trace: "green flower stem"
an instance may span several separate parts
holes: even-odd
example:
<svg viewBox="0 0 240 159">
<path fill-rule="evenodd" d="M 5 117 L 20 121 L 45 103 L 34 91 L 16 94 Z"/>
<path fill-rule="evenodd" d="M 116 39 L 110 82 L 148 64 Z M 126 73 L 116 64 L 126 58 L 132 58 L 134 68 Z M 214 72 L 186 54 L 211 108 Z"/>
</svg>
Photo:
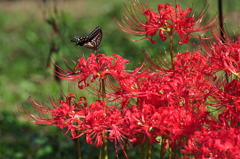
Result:
<svg viewBox="0 0 240 159">
<path fill-rule="evenodd" d="M 162 140 L 160 141 L 162 141 L 160 145 L 161 146 L 160 151 L 160 158 L 162 159 L 164 157 L 165 149 L 164 147 L 165 145 L 166 140 L 164 136 L 162 136 Z"/>
<path fill-rule="evenodd" d="M 78 155 L 78 159 L 82 159 L 81 154 L 81 150 L 80 141 L 80 137 L 78 137 L 77 140 L 77 147 Z"/>
<path fill-rule="evenodd" d="M 169 32 L 170 48 L 170 54 L 171 58 L 172 70 L 175 70 L 174 61 L 174 55 L 173 42 L 173 36 L 172 32 Z"/>
<path fill-rule="evenodd" d="M 100 156 L 101 154 L 101 159 L 108 159 L 108 153 L 107 140 L 106 135 L 107 137 L 107 132 L 105 129 L 104 133 L 103 146 L 102 145 Z M 105 82 L 105 78 L 103 79 L 101 79 L 100 84 L 101 93 L 102 101 L 105 102 L 106 102 L 106 95 Z M 105 114 L 107 113 L 105 112 L 104 112 Z"/>
<path fill-rule="evenodd" d="M 148 155 L 147 154 L 147 159 L 151 159 L 152 150 L 152 146 L 149 141 L 147 144 L 148 148 L 147 146 L 148 151 L 147 153 Z"/>
</svg>

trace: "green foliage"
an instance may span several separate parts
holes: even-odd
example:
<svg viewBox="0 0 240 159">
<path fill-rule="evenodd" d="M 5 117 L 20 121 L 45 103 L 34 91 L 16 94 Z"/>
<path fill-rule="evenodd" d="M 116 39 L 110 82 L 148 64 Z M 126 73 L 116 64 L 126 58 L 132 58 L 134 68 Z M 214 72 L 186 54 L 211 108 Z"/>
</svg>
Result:
<svg viewBox="0 0 240 159">
<path fill-rule="evenodd" d="M 0 158 L 14 158 L 18 159 L 25 158 L 33 158 L 33 159 L 37 158 L 41 159 L 42 158 L 50 158 L 54 156 L 57 158 L 62 158 L 60 157 L 69 158 L 66 156 L 72 156 L 74 159 L 75 151 L 71 149 L 74 145 L 74 140 L 69 140 L 64 137 L 59 133 L 59 129 L 55 128 L 45 127 L 40 129 L 40 132 L 38 126 L 32 126 L 28 124 L 22 123 L 15 119 L 19 118 L 14 114 L 10 112 L 2 112 L 0 115 L 0 122 L 2 123 L 0 126 L 0 133 L 1 137 L 0 144 Z"/>
</svg>

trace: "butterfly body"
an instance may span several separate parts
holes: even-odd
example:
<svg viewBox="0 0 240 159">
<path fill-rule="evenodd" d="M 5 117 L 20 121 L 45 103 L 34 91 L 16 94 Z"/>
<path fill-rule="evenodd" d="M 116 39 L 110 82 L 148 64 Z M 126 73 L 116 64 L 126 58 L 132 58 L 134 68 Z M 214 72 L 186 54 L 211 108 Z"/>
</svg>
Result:
<svg viewBox="0 0 240 159">
<path fill-rule="evenodd" d="M 102 38 L 102 32 L 101 27 L 96 27 L 89 35 L 80 37 L 74 36 L 75 40 L 71 40 L 72 42 L 76 42 L 76 45 L 82 46 L 86 48 L 95 50 L 95 51 L 99 50 L 98 46 L 100 45 Z"/>
</svg>

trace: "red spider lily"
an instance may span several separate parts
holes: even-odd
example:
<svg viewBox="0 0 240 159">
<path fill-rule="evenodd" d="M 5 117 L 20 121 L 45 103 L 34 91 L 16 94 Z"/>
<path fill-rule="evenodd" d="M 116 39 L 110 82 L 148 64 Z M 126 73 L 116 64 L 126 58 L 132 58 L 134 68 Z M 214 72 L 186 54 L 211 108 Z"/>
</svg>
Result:
<svg viewBox="0 0 240 159">
<path fill-rule="evenodd" d="M 85 87 L 89 86 L 88 79 L 92 82 L 93 82 L 97 79 L 105 79 L 106 75 L 110 75 L 114 77 L 115 78 L 119 78 L 119 76 L 124 76 L 124 70 L 125 66 L 124 65 L 128 63 L 128 60 L 122 58 L 121 56 L 117 55 L 113 55 L 112 57 L 108 56 L 103 55 L 105 54 L 100 54 L 94 55 L 96 54 L 91 54 L 88 59 L 86 59 L 82 58 L 78 59 L 78 62 L 74 68 L 74 69 L 65 70 L 59 67 L 59 70 L 61 70 L 61 72 L 54 72 L 61 78 L 67 80 L 77 80 L 79 84 L 79 88 L 82 89 Z M 69 68 L 69 66 L 66 67 Z"/>
<path fill-rule="evenodd" d="M 84 123 L 82 122 L 84 121 L 80 120 L 85 118 L 86 110 L 86 99 L 84 98 L 80 98 L 78 103 L 73 102 L 76 100 L 73 94 L 69 94 L 66 98 L 66 100 L 65 101 L 61 100 L 59 102 L 51 101 L 52 110 L 50 107 L 44 106 L 38 103 L 31 99 L 30 100 L 32 103 L 36 111 L 38 111 L 38 116 L 31 114 L 28 110 L 24 109 L 24 110 L 28 115 L 27 119 L 31 121 L 33 123 L 39 125 L 43 125 L 56 126 L 62 129 L 67 128 L 67 132 L 66 133 L 70 130 L 72 134 L 73 139 L 74 138 L 78 137 L 78 136 L 75 131 L 78 129 L 78 125 L 80 125 Z"/>
<path fill-rule="evenodd" d="M 219 122 L 220 120 L 219 126 L 230 128 L 232 127 L 236 127 L 239 125 L 240 117 L 239 113 L 240 107 L 240 96 L 239 92 L 240 84 L 238 80 L 240 76 L 240 41 L 238 40 L 233 41 L 229 37 L 225 35 L 225 39 L 221 39 L 215 36 L 216 41 L 209 44 L 203 42 L 203 43 L 205 50 L 206 57 L 208 58 L 209 63 L 215 71 L 219 71 L 223 70 L 227 72 L 229 76 L 230 75 L 234 75 L 231 77 L 238 77 L 236 78 L 229 83 L 225 83 L 223 92 L 218 92 L 218 95 L 215 96 L 215 98 L 218 102 L 216 106 L 218 110 L 218 116 Z"/>
<path fill-rule="evenodd" d="M 222 40 L 219 38 L 215 37 L 216 41 L 217 42 L 213 42 L 211 45 L 204 43 L 203 42 L 205 50 L 207 51 L 205 51 L 209 58 L 209 60 L 211 63 L 211 65 L 213 65 L 217 68 L 215 69 L 227 71 L 228 74 L 232 74 L 238 77 L 240 77 L 240 40 L 236 40 L 234 41 L 227 37 L 226 40 Z"/>
<path fill-rule="evenodd" d="M 116 92 L 118 96 L 122 96 L 122 100 L 126 101 L 130 101 L 131 98 L 137 98 L 136 106 L 132 105 L 130 110 L 126 113 L 125 118 L 129 121 L 131 130 L 135 135 L 130 135 L 131 141 L 135 143 L 143 142 L 147 139 L 151 142 L 158 142 L 156 139 L 157 136 L 164 136 L 168 141 L 171 147 L 175 147 L 183 144 L 182 138 L 187 137 L 192 134 L 197 130 L 202 129 L 207 126 L 213 125 L 213 126 L 217 125 L 217 121 L 212 119 L 208 110 L 208 106 L 211 106 L 215 104 L 211 99 L 219 92 L 221 93 L 220 88 L 223 84 L 216 82 L 215 71 L 210 65 L 209 67 L 208 59 L 197 52 L 192 53 L 188 52 L 183 54 L 178 55 L 175 62 L 176 66 L 175 70 L 170 70 L 172 69 L 165 70 L 161 68 L 157 71 L 155 66 L 155 72 L 146 72 L 152 69 L 146 69 L 123 81 L 119 82 L 119 91 Z"/>
<path fill-rule="evenodd" d="M 92 142 L 95 138 L 95 144 L 93 145 L 100 146 L 101 146 L 103 141 L 103 138 L 106 136 L 109 140 L 114 141 L 116 142 L 114 143 L 122 143 L 124 138 L 125 138 L 125 131 L 127 131 L 127 125 L 125 121 L 124 120 L 124 113 L 112 106 L 107 106 L 105 102 L 97 101 L 98 102 L 91 103 L 85 118 L 85 123 L 83 128 L 85 127 L 87 128 L 83 132 L 87 134 L 86 139 L 87 143 L 92 144 Z M 107 137 L 105 133 L 105 131 L 107 133 Z"/>
<path fill-rule="evenodd" d="M 221 125 L 228 128 L 233 127 L 237 127 L 239 126 L 240 116 L 240 112 L 239 114 L 240 108 L 240 81 L 238 81 L 235 79 L 228 83 L 224 86 L 224 94 L 219 95 L 219 97 L 217 98 L 219 101 L 220 108 L 219 109 L 220 111 L 218 115 L 218 118 L 220 122 L 220 126 Z"/>
<path fill-rule="evenodd" d="M 194 158 L 192 157 L 199 158 L 228 158 L 235 159 L 240 158 L 240 146 L 239 148 L 240 142 L 240 137 L 239 139 L 240 133 L 240 129 L 238 128 L 232 128 L 227 130 L 211 131 L 197 131 L 188 141 L 188 145 L 184 146 L 184 149 L 181 151 L 184 152 L 186 158 Z"/>
<path fill-rule="evenodd" d="M 240 81 L 238 81 L 235 79 L 233 80 L 229 83 L 226 84 L 224 90 L 225 93 L 233 97 L 233 99 L 236 98 L 240 97 Z"/>
<path fill-rule="evenodd" d="M 129 121 L 130 125 L 131 132 L 135 132 L 128 137 L 132 137 L 131 141 L 136 144 L 144 142 L 148 139 L 149 143 L 156 142 L 160 142 L 157 140 L 157 136 L 162 136 L 169 140 L 171 147 L 177 146 L 176 144 L 180 145 L 181 139 L 184 135 L 186 137 L 192 134 L 197 129 L 201 129 L 204 125 L 203 123 L 207 122 L 206 118 L 208 114 L 206 111 L 204 106 L 200 106 L 203 108 L 201 112 L 195 113 L 189 112 L 183 107 L 179 106 L 178 108 L 170 107 L 161 107 L 157 108 L 153 105 L 149 104 L 143 104 L 140 109 L 136 106 L 132 106 L 132 107 L 126 115 L 125 118 Z"/>
<path fill-rule="evenodd" d="M 53 108 L 51 109 L 47 107 L 37 103 L 31 99 L 36 111 L 40 114 L 37 116 L 33 115 L 25 109 L 24 110 L 28 115 L 26 118 L 31 121 L 35 124 L 40 125 L 56 126 L 62 129 L 67 128 L 66 135 L 70 131 L 73 138 L 77 138 L 86 133 L 86 142 L 89 144 L 93 144 L 96 146 L 102 146 L 104 139 L 108 139 L 115 142 L 117 144 L 118 142 L 124 151 L 123 143 L 125 138 L 127 138 L 127 133 L 129 129 L 124 117 L 124 113 L 113 106 L 107 106 L 105 102 L 97 101 L 88 105 L 88 104 L 85 98 L 80 98 L 78 102 L 72 93 L 66 97 L 66 101 L 62 101 L 62 100 L 58 103 L 52 101 L 51 104 Z"/>
<path fill-rule="evenodd" d="M 182 10 L 179 4 L 176 5 L 176 8 L 173 7 L 171 3 L 163 4 L 158 4 L 158 14 L 151 9 L 147 3 L 145 6 L 138 1 L 134 0 L 130 8 L 126 7 L 126 11 L 124 16 L 126 20 L 122 20 L 122 23 L 118 22 L 117 23 L 120 29 L 127 33 L 132 35 L 136 35 L 145 36 L 147 40 L 151 41 L 153 44 L 157 42 L 151 38 L 158 32 L 160 37 L 163 41 L 167 39 L 166 34 L 172 35 L 175 32 L 180 36 L 181 40 L 178 44 L 184 44 L 189 42 L 189 38 L 197 37 L 193 35 L 193 33 L 210 30 L 216 26 L 212 23 L 213 19 L 207 24 L 203 26 L 201 26 L 202 19 L 204 14 L 204 10 L 197 18 L 190 16 L 191 8 L 187 8 L 186 10 Z M 147 19 L 144 21 L 141 16 L 145 17 Z"/>
<path fill-rule="evenodd" d="M 159 72 L 148 72 L 144 71 L 135 75 L 127 80 L 119 82 L 120 87 L 117 96 L 122 94 L 123 98 L 128 98 L 137 97 L 139 102 L 141 102 L 154 105 L 156 108 L 160 107 L 179 106 L 180 102 L 185 108 L 194 106 L 194 103 L 199 103 L 206 104 L 207 99 L 215 95 L 216 92 L 221 91 L 217 89 L 223 84 L 216 82 L 216 78 L 213 74 L 215 73 L 213 68 L 209 65 L 207 59 L 196 52 L 192 53 L 186 53 L 178 55 L 176 61 L 176 68 L 174 71 L 170 69 L 166 70 L 160 69 Z"/>
</svg>

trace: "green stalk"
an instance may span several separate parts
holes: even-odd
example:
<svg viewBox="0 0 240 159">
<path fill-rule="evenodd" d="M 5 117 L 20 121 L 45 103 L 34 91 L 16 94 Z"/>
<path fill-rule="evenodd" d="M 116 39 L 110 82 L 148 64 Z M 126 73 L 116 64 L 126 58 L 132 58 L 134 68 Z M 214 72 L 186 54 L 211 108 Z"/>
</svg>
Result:
<svg viewBox="0 0 240 159">
<path fill-rule="evenodd" d="M 147 154 L 147 159 L 151 159 L 152 149 L 152 147 L 149 141 L 147 144 L 148 147 L 146 148 L 148 149 Z"/>
<path fill-rule="evenodd" d="M 165 152 L 164 147 L 166 141 L 164 136 L 162 136 L 162 139 L 160 151 L 160 159 L 163 159 L 164 155 Z"/>
<path fill-rule="evenodd" d="M 82 159 L 81 154 L 81 150 L 80 141 L 80 137 L 78 137 L 77 140 L 77 149 L 78 155 L 78 159 Z"/>
<path fill-rule="evenodd" d="M 104 138 L 103 145 L 104 159 L 108 159 L 108 153 L 107 140 L 108 139 Z M 106 137 L 106 131 L 104 132 L 105 134 Z"/>
<path fill-rule="evenodd" d="M 170 54 L 171 58 L 172 70 L 175 70 L 174 61 L 174 56 L 173 43 L 173 36 L 172 32 L 173 31 L 169 32 L 169 38 L 170 42 L 169 40 L 170 44 Z"/>
<path fill-rule="evenodd" d="M 104 134 L 103 145 L 100 151 L 100 153 L 101 159 L 108 159 L 108 153 L 107 140 L 106 135 L 107 137 L 107 132 L 108 131 L 104 130 Z M 105 102 L 106 102 L 106 94 L 105 83 L 105 79 L 100 79 L 101 81 L 100 80 L 100 85 L 102 101 Z M 106 114 L 106 113 L 104 110 L 104 114 Z M 105 108 L 103 109 L 105 110 Z"/>
<path fill-rule="evenodd" d="M 172 157 L 172 148 L 169 147 L 169 159 L 173 158 Z"/>
<path fill-rule="evenodd" d="M 105 83 L 105 79 L 101 79 L 101 85 L 100 83 L 101 91 L 102 101 L 105 102 L 106 102 L 106 94 Z"/>
<path fill-rule="evenodd" d="M 225 42 L 225 33 L 223 23 L 224 23 L 223 18 L 223 13 L 222 0 L 218 0 L 218 15 L 220 30 L 220 34 L 221 40 L 224 44 Z M 228 84 L 229 82 L 229 78 L 227 73 L 225 70 L 225 77 Z"/>
<path fill-rule="evenodd" d="M 141 155 L 141 159 L 145 159 L 146 154 L 145 153 L 145 143 L 140 143 Z"/>
</svg>

